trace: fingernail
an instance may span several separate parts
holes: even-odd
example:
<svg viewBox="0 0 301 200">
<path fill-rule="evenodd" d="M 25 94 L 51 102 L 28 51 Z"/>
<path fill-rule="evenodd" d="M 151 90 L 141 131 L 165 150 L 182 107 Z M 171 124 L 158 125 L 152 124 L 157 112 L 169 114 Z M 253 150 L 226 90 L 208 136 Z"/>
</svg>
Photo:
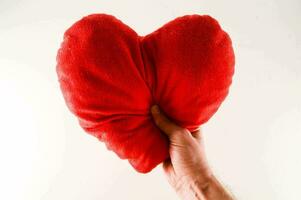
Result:
<svg viewBox="0 0 301 200">
<path fill-rule="evenodd" d="M 159 114 L 160 112 L 158 105 L 153 105 L 151 108 L 151 112 L 154 114 Z"/>
</svg>

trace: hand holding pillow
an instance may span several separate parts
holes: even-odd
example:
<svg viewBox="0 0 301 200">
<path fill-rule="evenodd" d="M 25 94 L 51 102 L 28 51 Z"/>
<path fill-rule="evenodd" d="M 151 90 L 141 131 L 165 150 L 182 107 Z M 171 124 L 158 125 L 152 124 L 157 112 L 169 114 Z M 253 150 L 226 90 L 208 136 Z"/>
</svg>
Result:
<svg viewBox="0 0 301 200">
<path fill-rule="evenodd" d="M 234 71 L 234 54 L 230 38 L 227 33 L 223 31 L 217 21 L 208 15 L 188 15 L 176 18 L 155 31 L 145 36 L 140 36 L 132 29 L 113 16 L 105 14 L 94 14 L 85 17 L 74 24 L 65 32 L 63 41 L 57 55 L 57 72 L 60 84 L 65 100 L 70 111 L 76 115 L 82 128 L 102 141 L 122 159 L 128 159 L 132 166 L 138 171 L 144 173 L 148 172 L 169 157 L 168 148 L 168 139 L 155 125 L 150 112 L 150 107 L 154 104 L 158 104 L 164 113 L 174 122 L 190 131 L 195 131 L 215 113 L 227 95 Z"/>
</svg>

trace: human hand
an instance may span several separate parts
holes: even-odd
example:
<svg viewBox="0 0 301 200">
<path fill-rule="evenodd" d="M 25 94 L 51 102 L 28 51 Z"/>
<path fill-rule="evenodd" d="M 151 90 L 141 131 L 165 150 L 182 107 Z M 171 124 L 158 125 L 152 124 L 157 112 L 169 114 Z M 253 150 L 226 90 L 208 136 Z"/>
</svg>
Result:
<svg viewBox="0 0 301 200">
<path fill-rule="evenodd" d="M 171 158 L 163 162 L 163 168 L 169 183 L 176 191 L 182 199 L 214 199 L 225 200 L 223 199 L 231 200 L 233 199 L 230 194 L 219 182 L 214 176 L 212 171 L 209 166 L 206 157 L 202 133 L 200 129 L 192 132 L 173 123 L 162 112 L 156 104 L 150 109 L 156 124 L 168 137 L 170 142 L 169 152 Z"/>
</svg>

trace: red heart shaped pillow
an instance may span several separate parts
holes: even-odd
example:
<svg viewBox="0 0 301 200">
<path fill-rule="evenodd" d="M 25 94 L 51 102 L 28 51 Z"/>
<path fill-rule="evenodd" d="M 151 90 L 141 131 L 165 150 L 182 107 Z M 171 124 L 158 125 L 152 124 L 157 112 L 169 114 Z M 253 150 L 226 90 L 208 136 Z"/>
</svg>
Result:
<svg viewBox="0 0 301 200">
<path fill-rule="evenodd" d="M 83 18 L 70 27 L 65 33 L 63 41 L 57 55 L 57 72 L 61 88 L 68 107 L 78 118 L 83 129 L 106 143 L 107 147 L 117 153 L 120 158 L 129 160 L 130 164 L 139 172 L 145 173 L 150 171 L 157 165 L 169 157 L 168 148 L 168 141 L 164 133 L 159 130 L 154 123 L 150 113 L 150 107 L 156 103 L 170 119 L 179 125 L 193 131 L 197 129 L 213 115 L 227 95 L 234 70 L 234 54 L 229 36 L 221 28 L 217 21 L 208 15 L 187 15 L 174 19 L 152 33 L 145 36 L 140 36 L 132 29 L 113 16 L 105 14 L 94 14 Z"/>
</svg>

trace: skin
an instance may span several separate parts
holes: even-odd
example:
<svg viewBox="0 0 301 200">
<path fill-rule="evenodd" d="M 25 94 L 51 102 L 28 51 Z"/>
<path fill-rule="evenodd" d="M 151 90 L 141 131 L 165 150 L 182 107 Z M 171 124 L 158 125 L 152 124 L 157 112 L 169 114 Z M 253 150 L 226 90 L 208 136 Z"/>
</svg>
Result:
<svg viewBox="0 0 301 200">
<path fill-rule="evenodd" d="M 186 129 L 179 126 L 169 120 L 159 108 L 156 104 L 151 108 L 151 112 L 156 125 L 167 135 L 170 141 L 169 151 L 170 155 L 170 159 L 163 162 L 163 168 L 168 181 L 177 193 L 181 199 L 186 200 L 234 200 L 234 198 L 214 175 L 207 161 L 205 152 L 203 136 L 201 130 L 191 132 Z"/>
</svg>

